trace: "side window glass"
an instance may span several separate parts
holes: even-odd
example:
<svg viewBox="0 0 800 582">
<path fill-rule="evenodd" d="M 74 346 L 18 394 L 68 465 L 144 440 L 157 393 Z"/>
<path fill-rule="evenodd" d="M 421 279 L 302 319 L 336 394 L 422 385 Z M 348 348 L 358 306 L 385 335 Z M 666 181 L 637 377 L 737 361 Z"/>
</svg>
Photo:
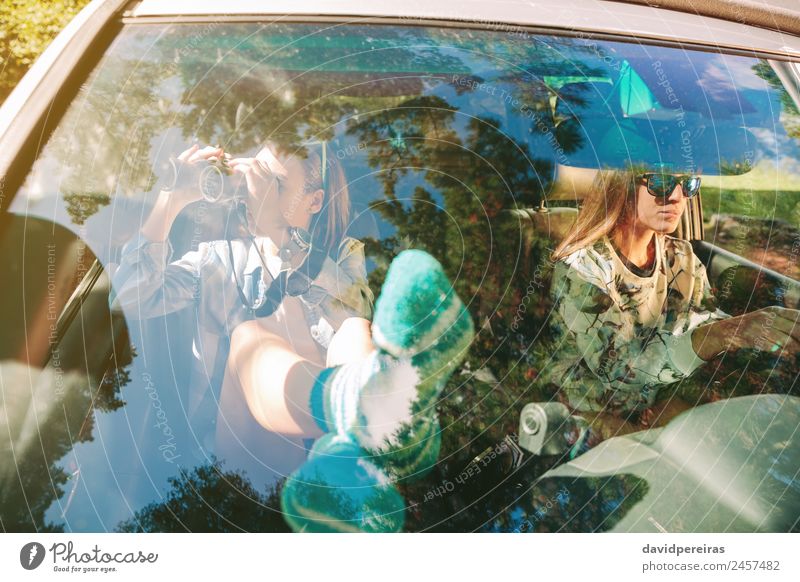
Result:
<svg viewBox="0 0 800 582">
<path fill-rule="evenodd" d="M 349 316 L 370 320 L 393 259 L 405 249 L 423 249 L 439 260 L 479 331 L 463 364 L 450 377 L 437 403 L 443 446 L 435 470 L 403 492 L 412 505 L 405 529 L 473 530 L 504 509 L 492 506 L 492 471 L 510 471 L 509 455 L 525 402 L 563 400 L 570 361 L 554 357 L 562 345 L 553 290 L 561 280 L 550 255 L 572 230 L 597 171 L 664 162 L 701 174 L 705 241 L 796 281 L 799 277 L 797 148 L 800 114 L 785 84 L 787 64 L 660 46 L 526 33 L 524 40 L 500 31 L 396 25 L 200 21 L 180 24 L 126 24 L 81 88 L 37 158 L 2 223 L 0 250 L 9 260 L 1 288 L 0 374 L 6 415 L 0 417 L 0 514 L 7 529 L 69 531 L 286 531 L 280 496 L 287 476 L 304 464 L 315 439 L 269 429 L 245 394 L 230 382 L 229 351 L 237 327 L 251 320 L 283 328 L 296 354 L 322 368 L 328 365 L 330 340 Z M 731 291 L 723 289 L 729 264 L 714 256 L 708 276 L 731 310 L 752 310 L 753 269 L 735 270 Z M 285 283 L 276 302 L 269 289 L 309 242 L 325 249 L 314 276 Z M 273 163 L 265 149 L 287 170 L 280 179 L 249 189 L 235 178 L 235 165 Z M 278 248 L 267 216 L 291 228 Z M 767 304 L 798 297 L 782 279 L 783 297 L 765 296 Z M 645 495 L 638 480 L 629 480 L 618 491 Z M 481 458 L 482 478 L 462 472 Z M 604 303 L 595 293 L 590 315 L 599 316 Z M 595 371 L 585 370 L 577 385 L 598 380 Z M 702 378 L 690 385 L 708 399 L 716 395 L 703 391 Z M 599 373 L 623 373 L 627 361 Z M 430 496 L 448 482 L 448 498 Z M 535 478 L 549 467 L 534 463 Z"/>
<path fill-rule="evenodd" d="M 781 305 L 797 307 L 800 294 L 800 172 L 797 164 L 800 133 L 800 112 L 787 87 L 797 94 L 790 80 L 794 78 L 794 64 L 760 59 L 747 67 L 739 67 L 742 95 L 755 106 L 743 112 L 741 119 L 749 128 L 748 148 L 740 159 L 722 159 L 719 175 L 703 177 L 702 204 L 705 239 L 751 264 L 748 268 L 721 258 L 711 274 L 713 283 L 726 310 L 736 314 L 768 305 Z M 769 132 L 759 128 L 759 121 L 768 111 L 776 122 Z M 787 278 L 781 279 L 758 271 L 760 267 Z"/>
</svg>

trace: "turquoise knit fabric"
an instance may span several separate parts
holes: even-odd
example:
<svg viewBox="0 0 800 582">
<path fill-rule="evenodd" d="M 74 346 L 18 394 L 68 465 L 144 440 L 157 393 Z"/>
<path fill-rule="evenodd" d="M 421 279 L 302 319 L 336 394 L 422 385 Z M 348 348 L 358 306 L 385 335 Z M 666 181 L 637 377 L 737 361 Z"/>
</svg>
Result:
<svg viewBox="0 0 800 582">
<path fill-rule="evenodd" d="M 282 497 L 286 519 L 295 531 L 401 531 L 404 521 L 404 502 L 392 483 L 422 476 L 433 467 L 439 455 L 441 436 L 435 409 L 436 401 L 448 378 L 464 358 L 474 335 L 474 327 L 469 313 L 453 289 L 440 264 L 430 254 L 417 250 L 402 252 L 392 263 L 376 305 L 372 329 L 376 351 L 364 361 L 324 370 L 316 381 L 311 395 L 310 408 L 320 426 L 329 433 L 316 444 L 307 462 L 287 480 Z M 407 400 L 396 398 L 401 393 Z"/>
</svg>

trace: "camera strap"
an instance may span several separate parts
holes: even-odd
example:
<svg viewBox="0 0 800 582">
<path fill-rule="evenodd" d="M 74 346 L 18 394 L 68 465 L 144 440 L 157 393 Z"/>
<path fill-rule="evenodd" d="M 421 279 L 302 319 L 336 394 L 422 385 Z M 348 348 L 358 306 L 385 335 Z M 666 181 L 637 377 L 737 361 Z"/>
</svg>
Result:
<svg viewBox="0 0 800 582">
<path fill-rule="evenodd" d="M 259 317 L 267 317 L 276 311 L 282 302 L 285 295 L 298 296 L 308 292 L 314 281 L 321 271 L 326 254 L 323 249 L 313 246 L 302 265 L 293 271 L 288 270 L 280 272 L 270 285 L 265 294 L 264 302 L 254 310 L 254 316 Z"/>
<path fill-rule="evenodd" d="M 227 238 L 230 261 L 238 293 L 243 304 L 250 314 L 255 317 L 267 317 L 276 311 L 281 304 L 285 295 L 298 296 L 308 292 L 321 271 L 327 254 L 325 247 L 312 243 L 304 261 L 298 268 L 281 271 L 277 277 L 272 282 L 264 295 L 263 301 L 256 300 L 253 305 L 248 301 L 240 284 L 236 273 L 231 238 Z M 327 144 L 323 141 L 321 155 L 321 175 L 323 191 L 327 194 L 328 190 L 327 151 Z M 269 273 L 266 263 L 252 233 L 249 240 L 255 248 L 264 269 Z M 241 202 L 236 205 L 243 224 L 247 226 L 246 206 Z"/>
<path fill-rule="evenodd" d="M 244 292 L 236 271 L 235 262 L 231 239 L 227 239 L 230 263 L 239 297 L 243 305 L 252 316 L 260 318 L 269 316 L 278 309 L 286 295 L 298 296 L 308 292 L 314 281 L 321 271 L 327 254 L 324 248 L 313 245 L 302 265 L 295 269 L 282 271 L 273 280 L 262 298 L 253 303 L 248 300 Z M 269 272 L 262 254 L 257 245 L 254 237 L 250 237 L 250 242 L 254 247 L 260 258 L 263 268 Z"/>
</svg>

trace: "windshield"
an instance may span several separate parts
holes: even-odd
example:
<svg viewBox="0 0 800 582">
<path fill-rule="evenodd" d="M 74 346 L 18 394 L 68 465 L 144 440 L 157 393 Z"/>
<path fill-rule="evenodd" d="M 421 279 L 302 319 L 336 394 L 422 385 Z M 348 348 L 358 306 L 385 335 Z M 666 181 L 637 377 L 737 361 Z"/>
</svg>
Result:
<svg viewBox="0 0 800 582">
<path fill-rule="evenodd" d="M 347 306 L 369 318 L 393 257 L 406 248 L 424 249 L 440 261 L 479 330 L 465 363 L 453 375 L 441 396 L 442 453 L 434 473 L 403 491 L 420 509 L 408 515 L 407 530 L 472 528 L 480 517 L 469 513 L 474 490 L 448 505 L 428 498 L 443 483 L 453 483 L 467 463 L 517 430 L 519 411 L 526 402 L 553 399 L 556 387 L 538 378 L 552 352 L 549 288 L 550 259 L 562 214 L 572 216 L 586 193 L 586 172 L 642 166 L 701 176 L 706 237 L 795 279 L 800 272 L 794 245 L 800 213 L 800 116 L 787 63 L 672 47 L 506 31 L 387 25 L 201 22 L 192 24 L 126 24 L 82 86 L 12 201 L 3 244 L 19 278 L 3 307 L 2 372 L 8 431 L 1 429 L 0 487 L 4 526 L 72 531 L 205 530 L 282 531 L 280 489 L 286 476 L 305 459 L 311 442 L 270 432 L 255 423 L 241 397 L 223 388 L 232 317 L 258 296 L 262 266 L 255 257 L 229 288 L 219 283 L 213 296 L 187 286 L 181 301 L 144 295 L 142 284 L 163 284 L 165 272 L 140 269 L 206 252 L 204 261 L 228 261 L 228 242 L 247 232 L 247 218 L 212 196 L 195 200 L 175 216 L 166 245 L 146 252 L 139 236 L 166 184 L 174 186 L 174 159 L 194 145 L 219 147 L 234 157 L 254 157 L 265 144 L 304 160 L 321 152 L 341 168 L 349 190 L 343 232 L 363 256 L 363 284 Z M 729 215 L 743 215 L 782 225 L 780 241 L 739 235 L 723 228 Z M 292 317 L 309 319 L 309 333 L 326 334 L 321 317 L 336 330 L 338 311 L 317 301 L 315 313 L 303 302 Z M 760 380 L 763 391 L 789 392 L 792 378 L 776 374 Z M 325 342 L 314 336 L 307 349 L 324 354 Z M 744 373 L 732 363 L 731 384 Z M 714 380 L 697 379 L 701 392 Z"/>
</svg>

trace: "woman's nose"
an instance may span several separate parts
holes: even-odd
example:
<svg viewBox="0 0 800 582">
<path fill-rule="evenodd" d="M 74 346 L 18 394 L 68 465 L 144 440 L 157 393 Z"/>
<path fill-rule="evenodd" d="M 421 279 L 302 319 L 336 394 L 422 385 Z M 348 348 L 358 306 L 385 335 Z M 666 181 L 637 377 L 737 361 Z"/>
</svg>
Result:
<svg viewBox="0 0 800 582">
<path fill-rule="evenodd" d="M 674 203 L 679 203 L 684 196 L 683 189 L 682 185 L 678 184 L 673 190 L 667 198 L 666 201 Z"/>
</svg>

